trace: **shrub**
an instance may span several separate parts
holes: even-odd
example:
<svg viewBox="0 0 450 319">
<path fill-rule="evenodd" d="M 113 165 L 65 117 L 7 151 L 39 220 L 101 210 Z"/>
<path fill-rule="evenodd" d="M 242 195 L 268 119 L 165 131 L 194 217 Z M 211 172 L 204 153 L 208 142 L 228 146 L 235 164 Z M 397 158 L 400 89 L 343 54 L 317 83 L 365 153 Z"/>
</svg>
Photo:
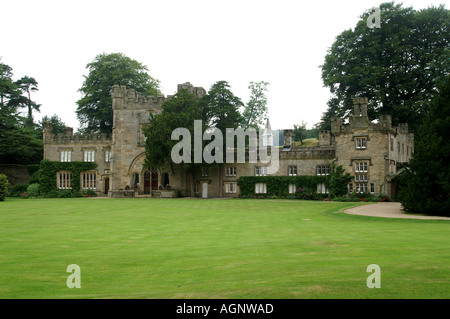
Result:
<svg viewBox="0 0 450 319">
<path fill-rule="evenodd" d="M 16 184 L 10 191 L 10 192 L 9 196 L 14 197 L 20 197 L 22 193 L 23 193 L 27 192 L 28 184 Z"/>
<path fill-rule="evenodd" d="M 32 197 L 36 197 L 39 196 L 39 191 L 40 185 L 38 183 L 34 183 L 30 185 L 29 185 L 27 189 L 27 193 Z"/>
<path fill-rule="evenodd" d="M 35 183 L 39 183 L 39 173 L 40 172 L 36 171 L 30 176 L 29 183 L 30 185 Z"/>
<path fill-rule="evenodd" d="M 8 187 L 9 183 L 6 175 L 2 174 L 0 174 L 0 201 L 4 201 L 5 200 L 8 193 Z"/>
</svg>

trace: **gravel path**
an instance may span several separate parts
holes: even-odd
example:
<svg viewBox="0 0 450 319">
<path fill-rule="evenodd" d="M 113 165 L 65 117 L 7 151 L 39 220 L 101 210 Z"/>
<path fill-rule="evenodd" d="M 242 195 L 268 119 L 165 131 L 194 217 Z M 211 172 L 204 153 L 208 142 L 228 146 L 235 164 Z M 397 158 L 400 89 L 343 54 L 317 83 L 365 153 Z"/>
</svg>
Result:
<svg viewBox="0 0 450 319">
<path fill-rule="evenodd" d="M 415 215 L 405 214 L 402 210 L 401 203 L 393 202 L 384 202 L 380 203 L 377 203 L 351 208 L 344 211 L 345 213 L 359 215 L 390 218 L 398 218 L 421 219 L 449 220 L 450 220 L 450 217 L 427 216 L 423 215 Z"/>
</svg>

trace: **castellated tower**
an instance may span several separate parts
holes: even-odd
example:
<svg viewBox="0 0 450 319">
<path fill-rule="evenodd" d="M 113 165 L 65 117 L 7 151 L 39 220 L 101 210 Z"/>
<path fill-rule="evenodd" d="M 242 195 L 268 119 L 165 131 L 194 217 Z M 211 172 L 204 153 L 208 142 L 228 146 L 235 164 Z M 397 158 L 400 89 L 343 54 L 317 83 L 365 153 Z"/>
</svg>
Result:
<svg viewBox="0 0 450 319">
<path fill-rule="evenodd" d="M 157 189 L 163 184 L 167 182 L 167 177 L 163 177 L 157 172 L 151 172 L 144 167 L 145 157 L 145 137 L 142 130 L 143 127 L 149 124 L 149 117 L 150 113 L 159 115 L 162 111 L 162 105 L 164 101 L 171 98 L 171 96 L 166 97 L 162 96 L 155 97 L 142 95 L 132 89 L 128 89 L 124 86 L 114 85 L 111 91 L 113 115 L 113 131 L 111 149 L 111 168 L 112 172 L 111 189 L 109 196 L 113 197 L 134 196 L 134 192 L 125 192 L 134 190 L 136 192 L 142 194 L 151 194 L 152 189 Z M 182 89 L 187 89 L 198 97 L 205 95 L 206 91 L 200 87 L 195 87 L 187 81 L 186 83 L 178 85 L 178 91 Z M 169 184 L 173 184 L 173 178 Z"/>
<path fill-rule="evenodd" d="M 128 190 L 133 186 L 131 172 L 134 168 L 133 166 L 139 166 L 141 171 L 145 158 L 145 139 L 142 131 L 142 127 L 149 122 L 149 113 L 158 114 L 162 112 L 161 105 L 165 100 L 164 96 L 152 97 L 143 96 L 132 89 L 128 89 L 124 86 L 114 85 L 111 91 L 113 115 L 113 132 L 111 150 L 111 167 L 113 174 L 111 182 L 111 197 L 121 196 L 122 190 Z"/>
</svg>

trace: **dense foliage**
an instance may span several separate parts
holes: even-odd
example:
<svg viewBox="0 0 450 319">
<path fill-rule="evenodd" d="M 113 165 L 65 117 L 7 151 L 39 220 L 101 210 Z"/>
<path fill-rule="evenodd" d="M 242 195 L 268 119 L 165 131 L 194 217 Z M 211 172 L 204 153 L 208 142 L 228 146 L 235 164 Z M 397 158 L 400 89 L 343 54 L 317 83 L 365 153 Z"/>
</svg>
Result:
<svg viewBox="0 0 450 319">
<path fill-rule="evenodd" d="M 108 54 L 104 53 L 96 56 L 94 60 L 86 66 L 89 71 L 82 86 L 79 90 L 83 95 L 81 99 L 77 101 L 78 106 L 76 111 L 78 119 L 84 127 L 84 131 L 90 133 L 112 133 L 113 119 L 112 101 L 110 93 L 111 87 L 117 84 L 126 86 L 130 89 L 134 89 L 141 94 L 155 96 L 160 94 L 159 85 L 159 81 L 151 77 L 148 73 L 148 68 L 141 63 L 128 57 L 121 53 L 114 53 Z"/>
<path fill-rule="evenodd" d="M 352 108 L 352 97 L 363 96 L 369 98 L 369 116 L 372 121 L 383 113 L 392 115 L 393 124 L 409 123 L 412 130 L 416 129 L 421 122 L 422 118 L 429 110 L 430 102 L 437 92 L 437 85 L 450 73 L 450 11 L 441 6 L 429 8 L 417 11 L 410 7 L 404 8 L 402 4 L 384 3 L 380 5 L 381 28 L 368 28 L 367 23 L 369 12 L 364 13 L 355 27 L 339 34 L 329 50 L 321 67 L 324 85 L 329 88 L 332 95 L 328 103 L 328 108 L 322 117 L 321 129 L 330 129 L 332 116 L 348 117 Z"/>
<path fill-rule="evenodd" d="M 0 201 L 4 201 L 8 193 L 8 189 L 9 183 L 6 175 L 2 174 L 0 174 Z"/>
<path fill-rule="evenodd" d="M 57 171 L 72 171 L 72 182 L 71 186 L 72 188 L 71 192 L 75 193 L 80 192 L 80 172 L 92 170 L 96 168 L 97 164 L 93 162 L 58 162 L 43 160 L 41 163 L 39 171 L 39 182 L 40 186 L 39 191 L 42 194 L 46 194 L 52 192 L 70 192 L 66 191 L 57 190 Z"/>
<path fill-rule="evenodd" d="M 434 100 L 429 113 L 420 129 L 420 133 L 415 142 L 415 151 L 409 167 L 398 177 L 395 180 L 400 187 L 398 197 L 406 211 L 426 214 L 430 214 L 450 216 L 450 101 L 450 75 L 442 86 L 439 94 Z"/>
</svg>

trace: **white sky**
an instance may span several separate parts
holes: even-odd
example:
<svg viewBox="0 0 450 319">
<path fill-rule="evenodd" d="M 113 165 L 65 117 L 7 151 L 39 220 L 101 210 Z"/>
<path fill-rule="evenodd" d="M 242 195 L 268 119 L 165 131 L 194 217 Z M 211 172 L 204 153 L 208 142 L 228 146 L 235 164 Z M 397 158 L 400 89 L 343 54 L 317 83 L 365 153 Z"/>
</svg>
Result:
<svg viewBox="0 0 450 319">
<path fill-rule="evenodd" d="M 34 77 L 39 82 L 39 91 L 31 98 L 41 105 L 41 114 L 35 114 L 36 121 L 43 116 L 57 114 L 67 125 L 77 128 L 79 124 L 75 114 L 76 102 L 81 96 L 78 91 L 87 72 L 86 65 L 101 53 L 119 52 L 146 65 L 151 76 L 161 81 L 161 88 L 164 95 L 174 94 L 179 83 L 190 82 L 195 86 L 201 86 L 208 90 L 216 81 L 223 80 L 228 81 L 234 94 L 246 102 L 250 93 L 248 86 L 250 81 L 266 81 L 270 83 L 268 95 L 269 118 L 273 129 L 290 128 L 304 119 L 309 127 L 318 122 L 326 107 L 330 92 L 322 85 L 320 65 L 324 62 L 324 57 L 338 34 L 347 29 L 354 28 L 361 14 L 386 1 L 366 0 L 331 1 L 249 0 L 161 0 L 149 1 L 137 0 L 115 1 L 83 0 L 73 1 L 18 0 L 1 2 L 1 31 L 0 60 L 14 69 L 14 81 L 25 75 Z M 404 6 L 412 6 L 417 10 L 444 3 L 448 9 L 448 0 L 403 0 Z"/>
</svg>

